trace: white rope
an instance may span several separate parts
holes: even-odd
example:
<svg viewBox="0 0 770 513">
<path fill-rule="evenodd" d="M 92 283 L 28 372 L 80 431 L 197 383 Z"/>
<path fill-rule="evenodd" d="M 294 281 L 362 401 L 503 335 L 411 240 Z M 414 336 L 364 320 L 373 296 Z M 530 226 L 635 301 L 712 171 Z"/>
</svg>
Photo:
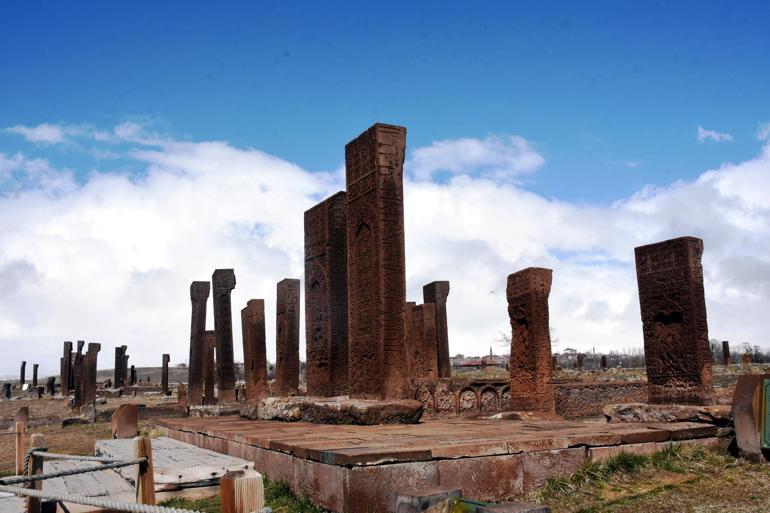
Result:
<svg viewBox="0 0 770 513">
<path fill-rule="evenodd" d="M 113 510 L 122 511 L 130 513 L 200 513 L 196 511 L 135 503 L 129 503 L 106 499 L 102 499 L 83 496 L 46 492 L 39 490 L 15 487 L 15 486 L 0 485 L 0 491 L 17 495 L 47 500 L 51 500 L 78 504 L 100 508 L 107 510 Z"/>
<path fill-rule="evenodd" d="M 42 457 L 43 459 L 58 460 L 90 461 L 104 463 L 112 463 L 120 461 L 124 461 L 116 458 L 97 456 L 87 456 L 63 454 L 40 451 L 32 451 L 32 455 Z"/>
<path fill-rule="evenodd" d="M 132 460 L 120 461 L 93 466 L 70 469 L 47 473 L 16 477 L 0 478 L 0 484 L 9 485 L 23 483 L 27 483 L 49 479 L 85 473 L 118 468 L 144 463 L 148 460 L 145 457 Z"/>
</svg>

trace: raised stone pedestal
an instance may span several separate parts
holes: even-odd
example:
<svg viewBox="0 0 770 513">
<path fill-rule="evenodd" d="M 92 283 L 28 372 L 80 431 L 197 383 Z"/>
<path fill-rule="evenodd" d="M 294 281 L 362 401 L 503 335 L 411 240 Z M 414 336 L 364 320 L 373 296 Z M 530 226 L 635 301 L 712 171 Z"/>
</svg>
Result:
<svg viewBox="0 0 770 513">
<path fill-rule="evenodd" d="M 409 400 L 375 401 L 352 399 L 345 397 L 324 398 L 318 397 L 274 397 L 263 400 L 256 404 L 248 404 L 241 407 L 241 416 L 252 419 L 266 420 L 301 421 L 319 424 L 342 424 L 365 425 L 394 424 L 413 424 L 419 422 L 423 412 L 423 406 L 419 401 Z"/>
</svg>

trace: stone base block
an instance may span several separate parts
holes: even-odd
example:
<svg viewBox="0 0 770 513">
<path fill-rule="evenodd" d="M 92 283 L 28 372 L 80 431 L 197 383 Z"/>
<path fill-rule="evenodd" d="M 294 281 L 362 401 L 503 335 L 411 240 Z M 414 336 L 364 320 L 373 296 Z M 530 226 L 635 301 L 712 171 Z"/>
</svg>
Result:
<svg viewBox="0 0 770 513">
<path fill-rule="evenodd" d="M 199 405 L 197 406 L 190 406 L 188 409 L 188 415 L 195 417 L 212 417 L 234 415 L 238 415 L 240 411 L 240 407 L 237 405 Z"/>
<path fill-rule="evenodd" d="M 441 502 L 454 498 L 459 498 L 462 494 L 462 490 L 455 488 L 433 487 L 424 488 L 404 491 L 398 493 L 396 507 L 396 513 L 420 513 Z"/>
<path fill-rule="evenodd" d="M 635 403 L 609 405 L 604 408 L 603 412 L 608 421 L 613 423 L 622 422 L 695 422 L 712 424 L 722 426 L 729 424 L 732 420 L 732 407 L 727 405 L 698 406 L 692 405 L 657 404 Z"/>
<path fill-rule="evenodd" d="M 385 401 L 374 401 L 351 399 L 344 397 L 325 398 L 303 397 L 270 397 L 262 400 L 255 404 L 245 403 L 240 410 L 240 416 L 254 420 L 276 420 L 293 422 L 300 421 L 321 424 L 370 425 L 391 424 L 417 424 L 422 416 L 423 406 L 419 401 L 409 400 Z"/>
</svg>

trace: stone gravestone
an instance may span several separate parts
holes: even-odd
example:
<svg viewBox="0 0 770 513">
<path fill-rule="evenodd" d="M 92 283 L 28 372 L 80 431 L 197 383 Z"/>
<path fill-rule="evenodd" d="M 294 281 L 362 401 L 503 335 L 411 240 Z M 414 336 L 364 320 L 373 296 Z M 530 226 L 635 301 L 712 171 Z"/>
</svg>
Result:
<svg viewBox="0 0 770 513">
<path fill-rule="evenodd" d="M 129 385 L 134 386 L 137 382 L 137 375 L 136 370 L 134 365 L 131 365 L 130 370 L 130 378 Z"/>
<path fill-rule="evenodd" d="M 37 388 L 38 384 L 38 372 L 39 364 L 35 363 L 33 365 L 32 384 L 32 388 Z"/>
<path fill-rule="evenodd" d="M 582 371 L 584 367 L 584 359 L 585 357 L 583 353 L 578 353 L 576 357 L 577 363 L 577 370 Z"/>
<path fill-rule="evenodd" d="M 55 384 L 56 378 L 53 376 L 51 376 L 47 378 L 46 385 L 46 393 L 51 396 L 54 396 L 55 394 L 56 389 Z"/>
<path fill-rule="evenodd" d="M 712 361 L 709 341 L 701 261 L 703 250 L 703 240 L 692 237 L 679 238 L 635 248 L 636 269 L 644 340 L 649 403 L 714 404 L 714 393 L 712 383 Z"/>
<path fill-rule="evenodd" d="M 178 383 L 177 388 L 177 402 L 178 406 L 185 409 L 189 406 L 186 389 L 183 383 Z"/>
<path fill-rule="evenodd" d="M 20 371 L 19 386 L 22 388 L 26 381 L 25 373 L 26 367 L 26 361 L 21 361 Z"/>
<path fill-rule="evenodd" d="M 723 341 L 722 343 L 722 347 L 723 365 L 727 367 L 730 363 L 730 352 L 729 341 Z"/>
<path fill-rule="evenodd" d="M 299 307 L 300 279 L 284 279 L 277 284 L 276 323 L 276 379 L 274 385 L 273 395 L 283 396 L 296 395 L 299 387 L 299 318 L 300 312 Z"/>
<path fill-rule="evenodd" d="M 215 329 L 216 335 L 216 359 L 219 390 L 219 404 L 235 403 L 235 371 L 233 349 L 231 296 L 231 291 L 235 288 L 236 280 L 233 269 L 217 269 L 213 274 L 212 279 Z"/>
<path fill-rule="evenodd" d="M 39 387 L 35 387 L 36 394 L 36 398 L 38 399 L 42 398 L 42 397 L 44 393 L 45 387 L 41 386 L 37 386 Z"/>
<path fill-rule="evenodd" d="M 189 361 L 188 372 L 188 394 L 190 404 L 196 406 L 204 404 L 203 400 L 204 362 L 206 355 L 205 327 L 206 323 L 206 307 L 208 298 L 210 294 L 210 283 L 206 281 L 193 281 L 190 290 L 191 305 L 192 305 Z"/>
<path fill-rule="evenodd" d="M 438 367 L 435 320 L 435 305 L 431 304 L 417 305 L 412 302 L 407 302 L 405 306 L 406 320 L 405 324 L 407 332 L 405 337 L 408 353 L 407 362 L 410 376 L 416 379 L 436 379 L 438 375 Z"/>
<path fill-rule="evenodd" d="M 528 268 L 508 276 L 506 293 L 508 304 L 508 311 L 512 329 L 510 367 L 511 410 L 555 412 L 555 399 L 552 381 L 552 362 L 548 302 L 552 281 L 552 270 L 543 268 Z"/>
<path fill-rule="evenodd" d="M 87 352 L 83 359 L 83 368 L 84 366 L 83 379 L 84 384 L 83 391 L 83 401 L 86 405 L 95 402 L 96 397 L 97 375 L 97 364 L 98 354 L 102 344 L 94 343 L 89 343 Z"/>
<path fill-rule="evenodd" d="M 602 355 L 601 358 L 601 369 L 607 369 L 608 365 L 607 364 L 607 357 L 606 355 Z"/>
<path fill-rule="evenodd" d="M 312 396 L 334 396 L 347 395 L 348 365 L 347 231 L 346 224 L 347 201 L 345 192 L 338 192 L 304 213 L 305 257 L 305 303 L 307 382 L 307 395 Z"/>
<path fill-rule="evenodd" d="M 403 196 L 403 168 L 406 140 L 406 128 L 376 123 L 345 147 L 347 203 L 349 349 L 349 394 L 352 398 L 369 399 L 403 399 L 409 397 L 409 381 L 404 364 L 406 358 L 404 315 L 406 299 Z"/>
<path fill-rule="evenodd" d="M 10 399 L 11 397 L 11 384 L 9 383 L 3 383 L 3 398 L 6 399 Z"/>
<path fill-rule="evenodd" d="M 265 318 L 264 299 L 252 299 L 247 302 L 247 306 L 241 310 L 242 332 L 244 360 L 244 370 L 246 386 L 246 396 L 248 401 L 253 402 L 267 397 L 268 391 L 266 349 Z"/>
<path fill-rule="evenodd" d="M 742 356 L 742 367 L 747 368 L 750 366 L 752 358 L 751 359 L 751 354 L 748 352 L 744 352 Z"/>
<path fill-rule="evenodd" d="M 216 378 L 216 362 L 215 358 L 216 346 L 216 335 L 214 330 L 209 330 L 204 332 L 204 343 L 206 351 L 204 357 L 203 373 L 204 383 L 204 403 L 209 405 L 216 404 L 215 390 Z"/>
<path fill-rule="evenodd" d="M 170 395 L 170 391 L 168 387 L 168 375 L 170 358 L 170 354 L 162 354 L 162 364 L 161 387 L 161 391 L 162 395 L 166 396 Z"/>
<path fill-rule="evenodd" d="M 60 382 L 61 394 L 66 397 L 68 395 L 70 388 L 72 365 L 72 349 L 73 345 L 71 341 L 65 341 L 63 344 L 63 356 L 61 360 Z"/>
<path fill-rule="evenodd" d="M 439 378 L 451 378 L 451 366 L 448 337 L 448 324 L 446 306 L 448 296 L 450 289 L 449 281 L 436 281 L 426 284 L 423 288 L 423 299 L 425 304 L 431 303 L 435 305 L 435 319 L 437 346 L 436 351 L 437 355 L 438 375 Z"/>
<path fill-rule="evenodd" d="M 138 434 L 138 419 L 139 417 L 138 406 L 134 404 L 123 404 L 118 407 L 112 415 L 111 420 L 111 425 L 112 437 L 120 439 L 135 438 Z"/>
</svg>

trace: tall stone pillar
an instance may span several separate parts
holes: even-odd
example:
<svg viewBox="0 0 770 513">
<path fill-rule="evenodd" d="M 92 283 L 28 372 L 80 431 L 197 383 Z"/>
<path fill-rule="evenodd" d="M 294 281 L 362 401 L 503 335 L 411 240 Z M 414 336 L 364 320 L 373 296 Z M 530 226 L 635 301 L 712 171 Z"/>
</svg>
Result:
<svg viewBox="0 0 770 513">
<path fill-rule="evenodd" d="M 37 387 L 38 385 L 38 370 L 39 364 L 35 363 L 34 365 L 33 363 L 32 385 L 33 389 Z"/>
<path fill-rule="evenodd" d="M 512 331 L 511 343 L 510 376 L 511 409 L 515 411 L 532 411 L 555 412 L 555 399 L 552 381 L 552 361 L 549 325 L 549 311 L 548 302 L 552 281 L 552 270 L 543 268 L 528 268 L 508 276 L 506 293 L 508 304 L 508 310 Z"/>
<path fill-rule="evenodd" d="M 216 269 L 212 277 L 215 331 L 216 335 L 216 353 L 217 373 L 219 389 L 219 403 L 222 404 L 235 402 L 235 371 L 233 351 L 232 318 L 231 300 L 230 295 L 236 284 L 234 269 Z"/>
<path fill-rule="evenodd" d="M 113 379 L 114 387 L 119 388 L 126 385 L 126 379 L 125 368 L 127 345 L 123 345 L 115 348 L 115 357 Z"/>
<path fill-rule="evenodd" d="M 346 192 L 339 192 L 304 213 L 305 255 L 305 311 L 306 333 L 307 390 L 308 396 L 334 396 L 347 394 L 348 371 L 347 239 Z"/>
<path fill-rule="evenodd" d="M 71 341 L 65 341 L 63 344 L 63 355 L 61 361 L 60 382 L 61 392 L 63 396 L 67 396 L 70 388 L 72 365 L 72 351 L 73 345 Z"/>
<path fill-rule="evenodd" d="M 209 330 L 204 332 L 204 341 L 205 351 L 203 368 L 204 390 L 204 404 L 216 404 L 215 389 L 217 370 L 215 357 L 216 347 L 216 334 L 214 330 Z"/>
<path fill-rule="evenodd" d="M 723 363 L 724 366 L 728 366 L 730 363 L 730 350 L 729 341 L 722 341 Z"/>
<path fill-rule="evenodd" d="M 55 394 L 55 389 L 56 391 L 55 383 L 56 379 L 54 376 L 50 376 L 47 378 L 46 385 L 46 393 L 52 398 Z"/>
<path fill-rule="evenodd" d="M 121 372 L 122 382 L 121 386 L 125 386 L 126 382 L 126 379 L 128 375 L 129 368 L 129 364 L 128 364 L 130 356 L 124 353 L 126 353 L 127 348 L 126 347 L 123 351 L 124 355 L 123 356 L 123 364 Z"/>
<path fill-rule="evenodd" d="M 266 397 L 268 393 L 265 322 L 264 299 L 252 299 L 247 302 L 247 306 L 241 310 L 244 363 L 247 401 L 254 402 Z"/>
<path fill-rule="evenodd" d="M 373 399 L 400 399 L 409 397 L 409 380 L 403 363 L 406 355 L 404 317 L 406 297 L 405 274 L 403 190 L 403 167 L 406 139 L 406 129 L 398 126 L 376 124 L 346 145 L 347 227 L 348 251 L 349 393 L 352 398 Z"/>
<path fill-rule="evenodd" d="M 703 240 L 692 237 L 679 238 L 635 248 L 636 269 L 644 339 L 649 403 L 714 404 L 714 394 L 712 382 L 712 360 L 709 342 L 701 258 L 703 251 Z"/>
<path fill-rule="evenodd" d="M 82 390 L 83 390 L 82 401 L 80 405 L 93 403 L 96 398 L 97 376 L 97 366 L 98 354 L 101 348 L 101 344 L 95 343 L 89 343 L 87 352 L 83 357 L 81 366 L 82 368 L 83 385 Z"/>
<path fill-rule="evenodd" d="M 299 307 L 300 279 L 284 279 L 277 283 L 276 321 L 276 377 L 274 385 L 274 395 L 282 396 L 297 395 L 299 383 L 299 319 L 300 311 Z"/>
<path fill-rule="evenodd" d="M 20 372 L 19 385 L 22 386 L 25 384 L 26 380 L 26 375 L 25 377 L 26 371 L 26 361 L 22 361 L 20 367 Z"/>
<path fill-rule="evenodd" d="M 601 368 L 603 369 L 607 369 L 608 365 L 607 364 L 607 357 L 606 355 L 602 355 L 601 358 Z"/>
<path fill-rule="evenodd" d="M 205 344 L 206 306 L 210 291 L 210 284 L 206 281 L 193 281 L 190 288 L 190 295 L 192 307 L 191 318 L 191 326 L 187 392 L 189 404 L 195 406 L 203 404 L 203 372 L 205 352 Z"/>
<path fill-rule="evenodd" d="M 423 297 L 424 303 L 431 303 L 435 305 L 435 320 L 437 344 L 438 378 L 451 378 L 451 365 L 448 338 L 448 326 L 446 304 L 450 289 L 450 285 L 448 281 L 436 281 L 426 284 L 423 288 Z"/>
<path fill-rule="evenodd" d="M 129 385 L 132 386 L 136 384 L 137 382 L 137 375 L 136 370 L 134 365 L 131 365 L 130 370 L 130 378 Z"/>
<path fill-rule="evenodd" d="M 410 377 L 417 379 L 434 379 L 438 378 L 435 315 L 435 304 L 429 304 L 418 305 L 409 301 L 406 305 L 406 334 L 405 338 L 408 352 L 407 361 L 407 367 Z"/>
<path fill-rule="evenodd" d="M 170 358 L 170 354 L 162 354 L 162 366 L 161 385 L 162 395 L 166 396 L 170 394 L 168 386 L 168 374 Z"/>
</svg>

